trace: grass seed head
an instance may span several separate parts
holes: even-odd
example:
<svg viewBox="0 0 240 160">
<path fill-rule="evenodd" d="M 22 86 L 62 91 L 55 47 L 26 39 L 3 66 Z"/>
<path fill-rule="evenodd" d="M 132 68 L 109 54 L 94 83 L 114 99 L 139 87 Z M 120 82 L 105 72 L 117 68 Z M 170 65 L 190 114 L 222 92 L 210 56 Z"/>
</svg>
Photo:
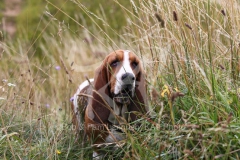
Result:
<svg viewBox="0 0 240 160">
<path fill-rule="evenodd" d="M 161 27 L 165 27 L 165 23 L 162 17 L 157 13 L 155 13 L 155 16 L 160 23 L 161 25 Z"/>
<path fill-rule="evenodd" d="M 192 28 L 189 24 L 185 23 L 185 26 L 191 30 L 192 30 Z"/>
<path fill-rule="evenodd" d="M 176 11 L 173 11 L 173 20 L 177 22 L 178 21 L 178 17 Z"/>
<path fill-rule="evenodd" d="M 224 10 L 222 8 L 221 12 L 223 16 L 226 16 L 226 14 Z"/>
</svg>

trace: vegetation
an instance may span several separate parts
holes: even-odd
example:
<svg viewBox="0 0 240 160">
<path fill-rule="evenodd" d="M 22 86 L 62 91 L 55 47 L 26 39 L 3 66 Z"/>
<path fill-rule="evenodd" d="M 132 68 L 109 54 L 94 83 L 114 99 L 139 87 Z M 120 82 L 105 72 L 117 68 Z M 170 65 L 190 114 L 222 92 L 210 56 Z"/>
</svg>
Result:
<svg viewBox="0 0 240 160">
<path fill-rule="evenodd" d="M 125 48 L 134 51 L 142 59 L 147 75 L 149 98 L 149 105 L 156 114 L 149 120 L 143 116 L 140 121 L 142 125 L 134 130 L 125 130 L 127 138 L 111 158 L 118 159 L 226 159 L 239 159 L 240 155 L 240 118 L 240 59 L 239 22 L 240 16 L 239 1 L 231 0 L 226 3 L 220 1 L 200 0 L 194 1 L 188 0 L 150 1 L 140 0 L 136 2 L 131 0 L 127 6 L 126 2 L 115 0 L 108 2 L 120 9 L 116 15 L 100 7 L 94 11 L 88 9 L 83 1 L 66 1 L 75 7 L 74 11 L 78 11 L 85 14 L 84 18 L 72 15 L 73 9 L 64 10 L 65 5 L 52 1 L 45 5 L 43 10 L 49 12 L 40 20 L 34 22 L 40 22 L 44 26 L 34 28 L 31 41 L 27 35 L 29 30 L 22 29 L 16 38 L 16 43 L 6 39 L 1 45 L 4 51 L 0 55 L 0 130 L 0 159 L 91 159 L 91 145 L 76 141 L 71 122 L 70 99 L 80 82 L 85 81 L 85 76 L 92 77 L 95 69 L 101 61 L 110 51 L 121 48 Z M 69 19 L 63 22 L 63 18 L 49 11 L 50 7 Z M 92 3 L 96 6 L 109 7 L 103 3 L 96 4 Z M 71 30 L 72 25 L 79 28 L 78 32 Z M 21 14 L 30 14 L 34 12 L 27 11 Z M 114 16 L 120 16 L 119 20 Z M 118 24 L 123 26 L 117 28 Z"/>
<path fill-rule="evenodd" d="M 94 18 L 97 24 L 103 29 L 105 24 L 101 19 L 107 19 L 110 26 L 114 29 L 120 31 L 121 28 L 126 24 L 126 20 L 123 15 L 123 12 L 120 6 L 113 1 L 102 0 L 88 1 L 79 0 L 81 1 L 57 0 L 45 0 L 47 1 L 37 0 L 33 1 L 29 0 L 24 1 L 23 10 L 17 18 L 18 28 L 18 36 L 22 35 L 24 30 L 26 31 L 29 39 L 34 38 L 42 31 L 46 24 L 42 21 L 46 21 L 48 22 L 52 20 L 57 20 L 65 25 L 72 34 L 78 34 L 82 32 L 82 28 L 77 24 L 80 23 L 88 27 L 88 31 L 89 30 L 93 31 L 93 23 L 92 18 Z M 121 4 L 130 8 L 130 1 L 121 1 Z M 50 25 L 44 29 L 44 32 L 51 32 Z M 94 16 L 102 17 L 98 19 Z M 90 19 L 89 15 L 93 16 Z M 112 32 L 108 33 L 111 34 Z M 111 15 L 114 14 L 114 16 Z M 116 23 L 121 22 L 122 23 Z"/>
</svg>

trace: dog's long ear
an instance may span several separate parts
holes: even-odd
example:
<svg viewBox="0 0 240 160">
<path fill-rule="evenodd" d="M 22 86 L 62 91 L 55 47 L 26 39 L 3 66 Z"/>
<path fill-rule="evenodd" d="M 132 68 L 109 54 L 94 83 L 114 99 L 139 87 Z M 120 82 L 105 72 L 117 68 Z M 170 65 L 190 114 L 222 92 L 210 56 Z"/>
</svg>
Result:
<svg viewBox="0 0 240 160">
<path fill-rule="evenodd" d="M 108 117 L 110 113 L 110 110 L 109 110 L 107 105 L 110 104 L 110 98 L 111 100 L 110 94 L 109 77 L 107 59 L 109 57 L 106 57 L 102 64 L 99 68 L 96 69 L 94 77 L 94 81 L 93 98 L 90 102 L 91 107 L 92 105 L 92 109 L 94 116 L 94 121 L 99 123 L 103 123 L 107 122 Z"/>
<path fill-rule="evenodd" d="M 132 111 L 136 111 L 144 114 L 148 111 L 147 98 L 147 88 L 146 84 L 145 75 L 146 75 L 144 70 L 143 69 L 142 65 L 139 62 L 138 68 L 137 66 L 138 71 L 137 78 L 136 76 L 136 81 L 135 96 L 134 96 L 130 105 L 129 109 L 130 113 Z M 130 116 L 132 121 L 136 120 L 137 118 L 135 114 L 133 113 L 131 113 Z"/>
</svg>

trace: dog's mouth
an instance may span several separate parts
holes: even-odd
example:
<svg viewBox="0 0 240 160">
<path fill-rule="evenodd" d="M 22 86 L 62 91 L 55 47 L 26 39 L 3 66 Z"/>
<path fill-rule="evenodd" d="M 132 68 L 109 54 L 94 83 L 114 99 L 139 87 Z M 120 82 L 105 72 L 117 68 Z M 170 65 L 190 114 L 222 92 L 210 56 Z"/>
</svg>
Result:
<svg viewBox="0 0 240 160">
<path fill-rule="evenodd" d="M 132 85 L 126 85 L 122 86 L 122 91 L 121 89 L 120 93 L 116 94 L 114 94 L 114 101 L 121 104 L 129 104 L 132 97 L 134 88 L 133 87 Z"/>
</svg>

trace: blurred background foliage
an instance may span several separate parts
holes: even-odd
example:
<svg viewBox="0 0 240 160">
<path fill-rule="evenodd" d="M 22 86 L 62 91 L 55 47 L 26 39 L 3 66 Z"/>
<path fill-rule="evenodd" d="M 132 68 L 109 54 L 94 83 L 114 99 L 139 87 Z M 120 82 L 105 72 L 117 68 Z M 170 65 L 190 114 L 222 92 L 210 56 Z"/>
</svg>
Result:
<svg viewBox="0 0 240 160">
<path fill-rule="evenodd" d="M 21 43 L 26 45 L 25 48 L 31 49 L 27 52 L 31 58 L 31 54 L 40 58 L 41 59 L 42 51 L 39 47 L 39 43 L 44 43 L 42 36 L 43 36 L 43 33 L 47 33 L 58 39 L 61 44 L 61 39 L 60 34 L 64 34 L 66 30 L 73 36 L 77 37 L 81 37 L 82 39 L 86 39 L 86 32 L 94 32 L 94 37 L 98 33 L 105 32 L 108 37 L 118 38 L 114 33 L 121 33 L 122 29 L 126 26 L 129 15 L 124 10 L 122 7 L 123 6 L 129 10 L 132 10 L 131 2 L 128 0 L 121 0 L 117 1 L 111 0 L 96 0 L 92 1 L 80 0 L 32 0 L 11 0 L 14 2 L 6 1 L 0 1 L 0 20 L 5 16 L 5 22 L 10 23 L 10 28 L 13 23 L 14 30 L 14 34 L 9 33 L 3 29 L 4 41 L 7 43 L 15 44 L 16 46 L 21 40 Z M 5 12 L 6 8 L 12 7 L 11 11 L 14 11 L 13 7 L 20 4 L 21 11 L 15 16 L 6 16 Z M 88 37 L 88 39 L 93 39 L 93 37 Z M 5 6 L 10 4 L 11 6 Z M 1 24 L 4 25 L 4 22 Z"/>
<path fill-rule="evenodd" d="M 117 2 L 106 0 L 101 0 L 87 1 L 81 0 L 77 1 L 63 0 L 51 0 L 47 1 L 39 0 L 24 0 L 22 6 L 22 11 L 16 19 L 17 23 L 17 31 L 18 37 L 23 35 L 18 35 L 26 32 L 28 39 L 36 38 L 37 33 L 42 31 L 46 25 L 45 21 L 50 22 L 45 18 L 52 18 L 61 22 L 65 24 L 69 30 L 74 33 L 81 32 L 81 28 L 74 20 L 83 25 L 89 30 L 93 30 L 93 21 L 88 16 L 81 8 L 84 7 L 89 11 L 95 14 L 99 19 L 95 17 L 95 21 L 99 24 L 101 28 L 104 28 L 104 24 L 100 23 L 100 17 L 105 19 L 114 30 L 121 31 L 122 27 L 126 25 L 127 21 L 123 15 L 124 13 L 120 6 L 115 3 Z M 131 8 L 131 3 L 127 0 L 121 0 L 121 4 L 129 9 Z M 51 25 L 46 26 L 50 27 Z"/>
</svg>

